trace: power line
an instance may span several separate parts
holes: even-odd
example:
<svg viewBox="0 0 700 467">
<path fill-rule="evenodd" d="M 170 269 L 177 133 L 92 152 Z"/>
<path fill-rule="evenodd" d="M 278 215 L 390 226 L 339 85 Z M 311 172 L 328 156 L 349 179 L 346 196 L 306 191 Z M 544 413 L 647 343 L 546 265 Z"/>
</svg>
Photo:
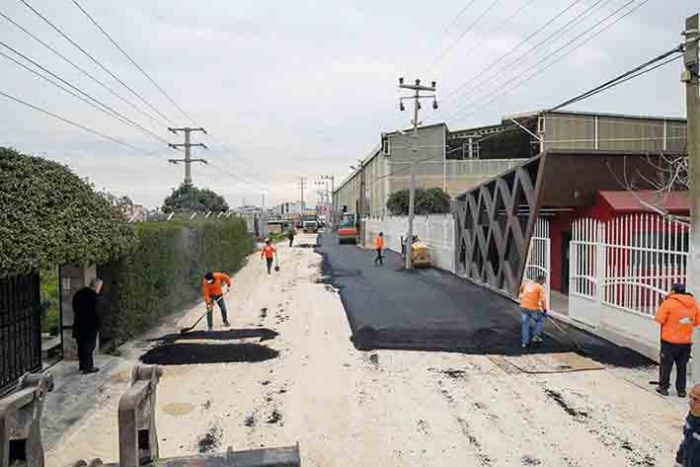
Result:
<svg viewBox="0 0 700 467">
<path fill-rule="evenodd" d="M 596 7 L 602 3 L 608 2 L 611 0 L 597 0 L 597 1 L 553 32 L 512 61 L 502 67 L 500 71 L 496 70 L 491 74 L 482 78 L 475 83 L 474 88 L 461 98 L 466 98 L 471 95 L 475 94 L 477 87 L 485 83 L 492 83 L 492 80 L 498 77 L 500 73 L 506 70 L 510 70 L 537 49 L 541 46 L 553 40 L 575 22 L 579 22 L 582 23 L 586 18 L 592 14 Z"/>
<path fill-rule="evenodd" d="M 445 28 L 443 32 L 443 33 L 447 33 L 451 27 L 455 24 L 456 24 L 459 19 L 476 0 L 471 0 L 467 2 L 467 3 L 458 13 L 453 19 Z"/>
<path fill-rule="evenodd" d="M 518 49 L 536 35 L 567 12 L 582 0 L 574 0 L 569 5 L 558 13 L 529 35 L 518 44 L 502 55 L 472 78 L 464 82 L 453 91 L 449 92 L 446 99 L 451 99 L 451 97 L 473 82 L 489 70 L 499 63 L 506 57 Z"/>
<path fill-rule="evenodd" d="M 32 59 L 13 48 L 0 40 L 0 45 L 6 48 L 51 76 L 83 96 L 88 99 L 90 104 L 114 118 L 141 131 L 146 134 L 158 140 L 167 144 L 167 140 L 160 137 L 154 133 L 131 120 L 112 108 L 59 76 Z M 34 70 L 33 70 L 5 54 L 1 52 L 2 55 L 33 73 L 43 78 L 52 84 L 77 97 L 77 95 L 68 91 Z M 92 104 L 93 102 L 98 105 Z"/>
<path fill-rule="evenodd" d="M 450 52 L 459 41 L 469 32 L 473 29 L 484 16 L 490 12 L 493 8 L 500 0 L 493 0 L 493 2 L 471 23 L 462 31 L 456 39 L 452 41 L 450 45 L 441 53 L 435 58 L 431 64 L 431 67 L 435 65 Z"/>
<path fill-rule="evenodd" d="M 644 0 L 581 42 L 574 47 L 558 57 L 544 67 L 514 82 L 516 84 L 507 91 L 509 92 L 513 91 L 549 68 L 608 29 L 613 26 L 648 2 L 650 0 Z M 595 25 L 576 36 L 559 48 L 546 56 L 528 69 L 523 72 L 526 73 L 534 69 L 539 65 L 558 53 L 583 36 L 596 28 L 625 8 L 636 1 L 631 0 L 604 18 Z M 480 103 L 472 109 L 471 113 L 483 107 L 504 96 L 506 93 L 502 88 L 498 88 L 484 97 L 495 96 L 491 99 Z M 452 114 L 449 118 L 464 114 L 459 111 Z"/>
<path fill-rule="evenodd" d="M 0 95 L 6 98 L 28 107 L 44 114 L 52 117 L 77 128 L 113 142 L 138 152 L 143 152 L 150 155 L 155 154 L 152 152 L 148 152 L 119 139 L 105 134 L 90 128 L 64 117 L 34 105 L 0 90 Z"/>
<path fill-rule="evenodd" d="M 481 40 L 476 43 L 469 49 L 463 54 L 462 54 L 460 58 L 464 59 L 468 57 L 485 42 L 490 38 L 497 32 L 503 28 L 509 23 L 524 10 L 528 6 L 532 4 L 532 0 L 526 0 L 523 4 L 510 15 L 493 28 L 484 34 Z"/>
<path fill-rule="evenodd" d="M 8 16 L 0 11 L 0 16 L 12 24 L 40 44 L 84 75 L 100 86 L 111 94 L 119 99 L 154 122 L 159 124 L 158 120 L 149 113 L 144 111 L 144 110 L 122 96 L 98 79 L 93 75 L 69 59 L 54 48 Z"/>
<path fill-rule="evenodd" d="M 40 18 L 65 39 L 78 49 L 93 62 L 104 71 L 108 74 L 136 97 L 158 115 L 171 124 L 175 124 L 168 117 L 159 111 L 147 100 L 134 90 L 118 77 L 110 70 L 72 39 L 58 27 L 42 14 L 28 3 L 27 0 L 20 0 L 24 5 Z"/>
<path fill-rule="evenodd" d="M 553 112 L 562 108 L 591 97 L 658 68 L 680 58 L 680 55 L 676 57 L 666 60 L 670 55 L 681 52 L 682 48 L 678 46 L 628 71 L 623 73 L 604 83 L 574 97 L 566 100 L 559 104 L 542 111 L 535 115 L 526 118 L 524 121 L 529 121 L 537 117 L 542 114 Z M 511 123 L 499 131 L 481 138 L 478 142 L 480 143 L 487 140 L 509 131 L 520 129 L 518 125 Z M 650 68 L 646 67 L 657 64 Z M 655 63 L 662 61 L 662 63 L 658 64 Z"/>
<path fill-rule="evenodd" d="M 153 78 L 119 45 L 89 13 L 75 0 L 71 0 L 74 5 L 79 9 L 125 57 L 150 81 L 174 106 L 186 117 L 193 123 L 195 122 L 190 115 L 180 106 L 175 101 L 161 86 L 157 84 Z"/>
</svg>

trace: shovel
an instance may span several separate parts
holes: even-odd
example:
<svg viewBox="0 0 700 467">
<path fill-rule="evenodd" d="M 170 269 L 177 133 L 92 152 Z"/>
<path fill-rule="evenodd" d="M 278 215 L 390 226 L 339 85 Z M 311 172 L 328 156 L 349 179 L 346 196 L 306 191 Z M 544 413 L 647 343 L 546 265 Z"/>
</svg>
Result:
<svg viewBox="0 0 700 467">
<path fill-rule="evenodd" d="M 194 323 L 192 326 L 180 329 L 180 335 L 183 335 L 193 330 L 201 320 L 205 317 L 208 312 L 207 310 L 206 312 L 199 317 Z M 228 291 L 221 295 L 218 299 L 215 299 L 217 303 L 228 293 Z M 211 305 L 213 308 L 213 303 Z"/>
<path fill-rule="evenodd" d="M 586 356 L 587 354 L 573 339 L 565 330 L 556 323 L 557 322 L 546 313 L 546 317 L 553 326 L 562 334 L 566 337 L 576 350 L 579 354 Z"/>
</svg>

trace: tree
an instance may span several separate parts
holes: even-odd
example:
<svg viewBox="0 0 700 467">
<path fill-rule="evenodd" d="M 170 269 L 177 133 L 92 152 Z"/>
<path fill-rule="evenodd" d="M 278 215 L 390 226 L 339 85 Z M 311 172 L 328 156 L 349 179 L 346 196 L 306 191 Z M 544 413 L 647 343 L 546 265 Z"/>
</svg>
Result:
<svg viewBox="0 0 700 467">
<path fill-rule="evenodd" d="M 201 189 L 194 186 L 183 183 L 165 199 L 162 209 L 164 213 L 189 211 L 190 212 L 227 212 L 229 208 L 224 198 L 216 193 L 208 189 Z"/>
<path fill-rule="evenodd" d="M 450 196 L 440 188 L 430 188 L 426 189 L 418 188 L 415 193 L 415 213 L 423 215 L 430 214 L 442 214 L 450 212 Z M 387 208 L 392 215 L 408 215 L 409 207 L 409 189 L 400 190 L 391 194 L 387 202 Z"/>
</svg>

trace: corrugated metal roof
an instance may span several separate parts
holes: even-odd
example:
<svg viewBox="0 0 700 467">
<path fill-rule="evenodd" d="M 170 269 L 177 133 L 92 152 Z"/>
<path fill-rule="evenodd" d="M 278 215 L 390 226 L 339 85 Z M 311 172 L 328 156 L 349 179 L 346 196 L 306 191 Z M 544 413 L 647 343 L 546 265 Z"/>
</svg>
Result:
<svg viewBox="0 0 700 467">
<path fill-rule="evenodd" d="M 602 199 L 609 204 L 614 211 L 621 212 L 631 212 L 648 211 L 650 210 L 645 204 L 656 206 L 670 212 L 686 212 L 690 210 L 690 201 L 689 192 L 686 191 L 682 192 L 678 191 L 659 193 L 652 190 L 641 190 L 636 192 L 624 191 L 600 191 L 599 194 Z"/>
</svg>

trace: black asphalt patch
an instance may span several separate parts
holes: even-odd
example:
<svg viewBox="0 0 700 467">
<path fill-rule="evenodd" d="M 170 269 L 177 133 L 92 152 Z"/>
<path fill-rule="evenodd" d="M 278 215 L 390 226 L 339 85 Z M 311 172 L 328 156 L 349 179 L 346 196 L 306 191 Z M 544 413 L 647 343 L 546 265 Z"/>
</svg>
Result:
<svg viewBox="0 0 700 467">
<path fill-rule="evenodd" d="M 654 363 L 631 349 L 621 347 L 564 323 L 558 323 L 580 348 L 574 348 L 569 340 L 549 323 L 545 323 L 544 343 L 522 351 L 520 344 L 520 315 L 517 304 L 506 298 L 454 275 L 435 269 L 405 271 L 395 269 L 400 262 L 398 254 L 387 250 L 385 266 L 375 266 L 373 262 L 375 252 L 354 246 L 338 245 L 336 236 L 328 233 L 317 250 L 323 257 L 322 267 L 323 281 L 338 289 L 351 327 L 353 344 L 360 350 L 387 349 L 459 352 L 468 354 L 519 355 L 526 353 L 546 353 L 575 351 L 602 363 L 626 367 L 650 365 Z"/>
<path fill-rule="evenodd" d="M 167 343 L 155 347 L 140 357 L 141 361 L 147 364 L 170 365 L 205 364 L 239 362 L 260 362 L 276 358 L 280 352 L 263 345 L 250 343 L 233 344 L 177 343 Z"/>
<path fill-rule="evenodd" d="M 182 334 L 179 333 L 169 334 L 149 340 L 166 343 L 172 343 L 177 341 L 188 340 L 231 340 L 249 338 L 258 338 L 262 341 L 270 340 L 276 338 L 279 334 L 274 330 L 266 328 L 242 328 L 240 329 L 234 329 L 218 331 L 193 331 Z"/>
</svg>

